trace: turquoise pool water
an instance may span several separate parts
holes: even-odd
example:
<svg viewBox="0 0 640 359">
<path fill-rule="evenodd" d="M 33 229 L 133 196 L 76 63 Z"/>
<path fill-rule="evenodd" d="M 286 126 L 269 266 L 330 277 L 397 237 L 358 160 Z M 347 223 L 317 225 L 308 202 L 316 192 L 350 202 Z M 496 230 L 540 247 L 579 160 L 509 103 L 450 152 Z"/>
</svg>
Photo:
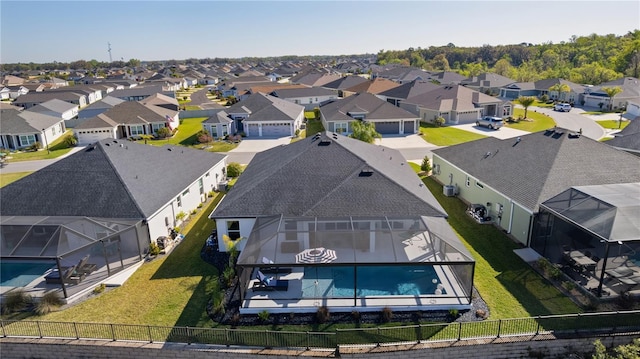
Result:
<svg viewBox="0 0 640 359">
<path fill-rule="evenodd" d="M 2 261 L 0 264 L 0 286 L 20 287 L 24 287 L 37 278 L 41 276 L 49 269 L 56 265 L 53 263 L 34 262 L 22 261 L 18 262 L 14 261 Z"/>
<path fill-rule="evenodd" d="M 437 286 L 440 282 L 433 268 L 424 266 L 396 266 L 392 267 L 357 267 L 357 288 L 355 288 L 354 275 L 354 267 L 346 267 L 305 268 L 303 280 L 303 298 L 325 297 L 342 298 L 348 298 L 356 296 L 378 296 L 401 295 L 407 296 L 432 295 L 436 292 Z M 442 294 L 446 294 L 446 290 L 442 289 Z"/>
</svg>

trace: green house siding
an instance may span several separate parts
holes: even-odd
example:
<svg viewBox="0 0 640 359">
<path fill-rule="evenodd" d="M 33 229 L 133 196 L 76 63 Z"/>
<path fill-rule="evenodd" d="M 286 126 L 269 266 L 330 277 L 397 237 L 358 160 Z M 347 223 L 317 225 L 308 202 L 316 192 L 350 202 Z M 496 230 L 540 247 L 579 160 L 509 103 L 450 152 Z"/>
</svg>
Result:
<svg viewBox="0 0 640 359">
<path fill-rule="evenodd" d="M 511 235 L 524 245 L 527 245 L 529 235 L 530 227 L 530 221 L 532 217 L 532 213 L 514 202 L 513 217 L 514 219 L 512 225 L 511 231 Z"/>
</svg>

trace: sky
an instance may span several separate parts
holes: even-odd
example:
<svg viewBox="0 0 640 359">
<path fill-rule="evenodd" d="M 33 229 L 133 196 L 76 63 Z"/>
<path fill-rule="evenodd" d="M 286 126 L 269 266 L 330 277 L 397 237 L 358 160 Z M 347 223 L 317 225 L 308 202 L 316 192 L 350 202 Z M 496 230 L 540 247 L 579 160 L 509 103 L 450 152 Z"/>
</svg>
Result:
<svg viewBox="0 0 640 359">
<path fill-rule="evenodd" d="M 110 61 L 108 47 L 110 42 L 112 61 L 136 58 L 143 61 L 216 57 L 232 58 L 295 55 L 340 55 L 374 53 L 384 50 L 402 50 L 412 47 L 444 46 L 450 43 L 460 47 L 518 44 L 524 42 L 536 44 L 568 42 L 572 35 L 608 34 L 623 35 L 640 27 L 640 1 L 591 1 L 587 0 L 549 1 L 382 1 L 241 1 L 135 1 L 60 1 L 0 0 L 0 63 L 22 63 L 67 62 L 82 60 Z"/>
</svg>

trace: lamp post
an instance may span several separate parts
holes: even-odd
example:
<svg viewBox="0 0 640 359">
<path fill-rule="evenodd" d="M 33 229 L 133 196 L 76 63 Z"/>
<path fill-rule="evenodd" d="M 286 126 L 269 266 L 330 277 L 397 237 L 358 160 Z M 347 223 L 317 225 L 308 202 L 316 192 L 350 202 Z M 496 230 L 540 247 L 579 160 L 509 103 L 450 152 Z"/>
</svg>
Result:
<svg viewBox="0 0 640 359">
<path fill-rule="evenodd" d="M 623 115 L 622 111 L 620 114 L 619 121 L 618 129 L 622 128 L 621 127 L 621 126 Z"/>
<path fill-rule="evenodd" d="M 49 148 L 46 134 L 46 131 L 43 127 L 42 132 L 43 130 L 43 137 L 45 142 L 46 150 L 47 148 L 47 153 L 50 154 L 50 152 Z"/>
</svg>

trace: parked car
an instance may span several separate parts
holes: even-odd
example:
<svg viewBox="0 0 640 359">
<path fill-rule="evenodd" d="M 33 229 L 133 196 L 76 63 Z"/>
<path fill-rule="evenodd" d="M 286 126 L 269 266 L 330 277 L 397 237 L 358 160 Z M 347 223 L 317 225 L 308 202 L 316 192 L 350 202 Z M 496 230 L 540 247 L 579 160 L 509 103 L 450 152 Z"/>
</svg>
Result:
<svg viewBox="0 0 640 359">
<path fill-rule="evenodd" d="M 556 105 L 555 103 L 554 109 L 555 111 L 564 112 L 569 112 L 571 109 L 571 105 L 568 103 L 557 103 Z"/>
<path fill-rule="evenodd" d="M 476 126 L 483 126 L 496 130 L 504 126 L 504 122 L 502 118 L 498 117 L 489 116 L 485 116 L 476 121 Z"/>
</svg>

